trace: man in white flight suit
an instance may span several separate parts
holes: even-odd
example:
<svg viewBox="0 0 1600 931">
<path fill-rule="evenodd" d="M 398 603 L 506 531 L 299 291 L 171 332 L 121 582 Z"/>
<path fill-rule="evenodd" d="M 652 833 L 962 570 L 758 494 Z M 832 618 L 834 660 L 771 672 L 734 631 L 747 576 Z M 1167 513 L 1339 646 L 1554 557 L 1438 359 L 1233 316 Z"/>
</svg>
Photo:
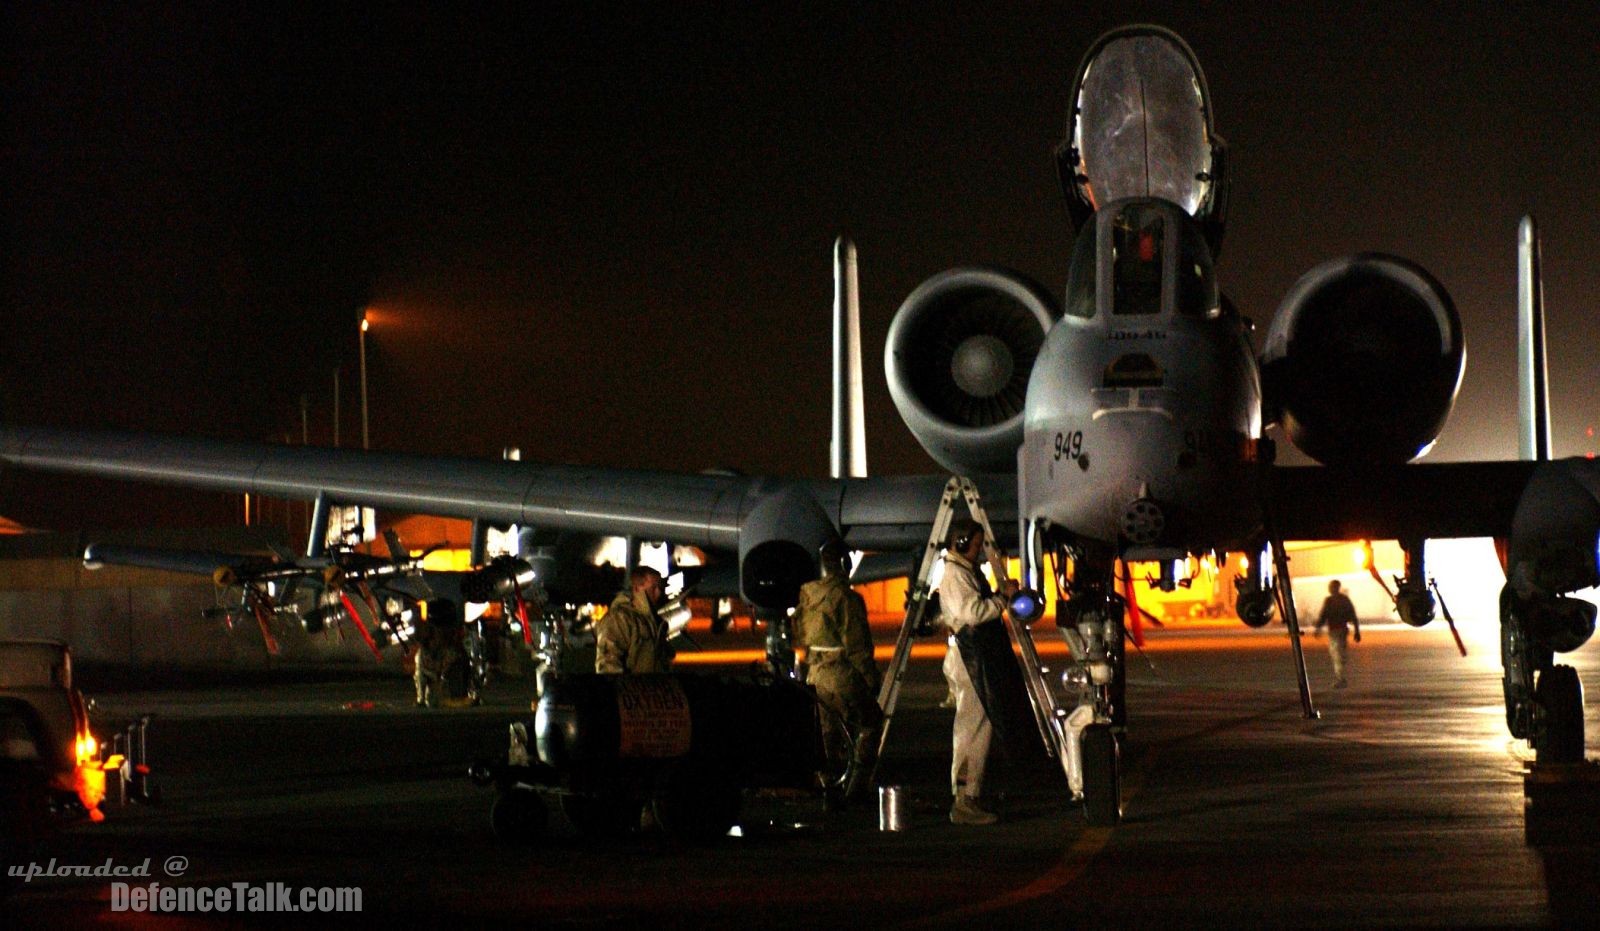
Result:
<svg viewBox="0 0 1600 931">
<path fill-rule="evenodd" d="M 982 790 L 983 777 L 993 735 L 992 724 L 961 655 L 955 634 L 982 623 L 1000 623 L 1007 599 L 1018 587 L 1014 580 L 1004 580 L 1005 596 L 995 594 L 977 567 L 981 564 L 984 540 L 982 526 L 970 518 L 956 518 L 951 525 L 939 595 L 943 622 L 951 632 L 943 669 L 956 700 L 951 777 L 953 802 L 949 817 L 952 823 L 966 825 L 989 825 L 999 820 L 996 814 L 981 807 L 978 800 Z"/>
</svg>

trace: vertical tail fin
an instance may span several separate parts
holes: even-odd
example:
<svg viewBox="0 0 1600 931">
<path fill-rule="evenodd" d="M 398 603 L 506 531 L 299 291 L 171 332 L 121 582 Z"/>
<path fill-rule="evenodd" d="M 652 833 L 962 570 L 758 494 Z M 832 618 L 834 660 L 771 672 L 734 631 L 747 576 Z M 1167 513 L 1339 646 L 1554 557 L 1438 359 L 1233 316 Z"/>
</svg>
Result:
<svg viewBox="0 0 1600 931">
<path fill-rule="evenodd" d="M 841 235 L 836 241 L 834 251 L 833 357 L 830 474 L 835 478 L 867 476 L 857 257 L 855 246 L 847 236 Z"/>
<path fill-rule="evenodd" d="M 1539 241 L 1536 222 L 1531 214 L 1520 220 L 1518 243 L 1518 351 L 1519 399 L 1519 459 L 1547 462 L 1551 457 L 1550 424 L 1547 377 L 1546 349 Z"/>
</svg>

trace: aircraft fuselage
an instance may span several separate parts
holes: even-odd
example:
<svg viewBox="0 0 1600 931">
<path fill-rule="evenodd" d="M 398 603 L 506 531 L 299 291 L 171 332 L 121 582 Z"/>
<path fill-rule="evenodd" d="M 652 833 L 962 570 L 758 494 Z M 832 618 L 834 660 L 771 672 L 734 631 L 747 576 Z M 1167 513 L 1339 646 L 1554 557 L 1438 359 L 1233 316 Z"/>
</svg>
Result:
<svg viewBox="0 0 1600 931">
<path fill-rule="evenodd" d="M 1262 421 L 1260 377 L 1242 319 L 1219 299 L 1209 250 L 1197 223 L 1175 204 L 1155 198 L 1129 199 L 1108 205 L 1080 232 L 1069 274 L 1065 315 L 1050 331 L 1030 376 L 1019 461 L 1019 502 L 1022 518 L 1080 539 L 1115 545 L 1119 553 L 1133 558 L 1162 558 L 1236 543 L 1254 533 L 1260 523 L 1251 473 Z"/>
</svg>

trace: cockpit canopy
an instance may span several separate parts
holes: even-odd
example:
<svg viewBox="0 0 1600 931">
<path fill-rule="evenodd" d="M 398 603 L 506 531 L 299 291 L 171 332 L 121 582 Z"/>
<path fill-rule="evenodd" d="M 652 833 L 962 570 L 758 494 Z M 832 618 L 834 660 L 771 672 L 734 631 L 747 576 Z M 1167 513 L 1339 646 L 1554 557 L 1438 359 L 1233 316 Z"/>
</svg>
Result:
<svg viewBox="0 0 1600 931">
<path fill-rule="evenodd" d="M 1175 34 L 1155 26 L 1130 26 L 1110 32 L 1095 42 L 1079 67 L 1072 90 L 1072 107 L 1067 136 L 1056 154 L 1063 187 L 1075 224 L 1080 227 L 1102 206 L 1127 198 L 1159 198 L 1175 203 L 1200 222 L 1214 254 L 1220 246 L 1226 194 L 1223 142 L 1213 133 L 1208 90 L 1202 72 L 1190 48 Z"/>
<path fill-rule="evenodd" d="M 1104 311 L 1114 317 L 1176 315 L 1215 320 L 1222 312 L 1211 253 L 1200 226 L 1174 203 L 1157 198 L 1130 198 L 1106 205 L 1078 235 L 1068 273 L 1065 314 L 1089 319 Z"/>
</svg>

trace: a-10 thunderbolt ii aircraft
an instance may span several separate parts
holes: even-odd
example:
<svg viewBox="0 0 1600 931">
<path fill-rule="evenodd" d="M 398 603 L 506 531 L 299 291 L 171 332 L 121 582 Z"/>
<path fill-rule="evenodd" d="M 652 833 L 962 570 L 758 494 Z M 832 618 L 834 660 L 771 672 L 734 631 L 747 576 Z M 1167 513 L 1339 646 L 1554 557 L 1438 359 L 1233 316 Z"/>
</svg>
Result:
<svg viewBox="0 0 1600 931">
<path fill-rule="evenodd" d="M 960 268 L 934 276 L 908 297 L 893 320 L 884 357 L 891 394 L 910 431 L 942 467 L 975 480 L 1004 545 L 1018 545 L 1025 579 L 1012 611 L 1026 629 L 1049 583 L 1063 596 L 1056 621 L 1072 652 L 1063 674 L 1047 685 L 1065 700 L 1038 720 L 1092 823 L 1118 820 L 1124 606 L 1113 585 L 1116 560 L 1158 560 L 1168 567 L 1192 553 L 1255 553 L 1237 596 L 1242 619 L 1264 625 L 1278 607 L 1293 624 L 1282 540 L 1398 538 L 1408 558 L 1396 605 L 1404 620 L 1423 625 L 1435 614 L 1422 554 L 1427 537 L 1491 536 L 1508 543 L 1508 584 L 1501 600 L 1507 717 L 1513 735 L 1531 740 L 1543 761 L 1583 757 L 1583 695 L 1573 669 L 1552 662 L 1593 633 L 1595 609 L 1563 594 L 1595 583 L 1600 481 L 1584 462 L 1550 462 L 1542 398 L 1528 397 L 1524 461 L 1408 466 L 1430 447 L 1450 412 L 1465 362 L 1459 318 L 1443 286 L 1410 261 L 1370 253 L 1317 266 L 1286 295 L 1257 357 L 1249 345 L 1249 324 L 1220 292 L 1213 265 L 1223 238 L 1229 177 L 1204 76 L 1187 44 L 1163 28 L 1131 26 L 1096 40 L 1076 72 L 1059 168 L 1075 232 L 1063 305 L 1024 276 L 993 268 Z M 798 586 L 815 575 L 817 546 L 837 532 L 856 550 L 922 553 L 946 475 L 803 480 L 718 474 L 676 474 L 14 427 L 0 431 L 0 457 L 13 466 L 270 496 L 432 513 L 560 531 L 623 535 L 695 546 L 736 569 L 741 596 L 759 611 L 777 617 L 796 603 Z M 1273 424 L 1321 466 L 1278 467 L 1262 427 Z M 1526 383 L 1542 390 L 1542 322 L 1535 316 L 1524 334 Z M 1525 227 L 1524 303 L 1537 310 L 1536 252 Z M 1313 714 L 1300 663 L 1305 712 Z"/>
</svg>

